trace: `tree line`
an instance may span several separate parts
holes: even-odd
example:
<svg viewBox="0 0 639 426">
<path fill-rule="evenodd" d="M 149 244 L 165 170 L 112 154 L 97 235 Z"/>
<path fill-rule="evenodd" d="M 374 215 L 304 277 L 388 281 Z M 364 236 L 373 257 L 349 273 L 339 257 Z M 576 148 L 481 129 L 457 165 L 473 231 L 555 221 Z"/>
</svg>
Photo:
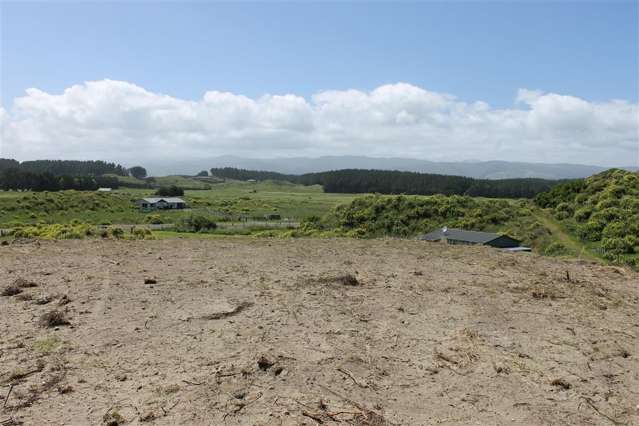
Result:
<svg viewBox="0 0 639 426">
<path fill-rule="evenodd" d="M 4 190 L 58 191 L 68 189 L 75 189 L 81 191 L 94 191 L 100 187 L 117 188 L 121 185 L 117 176 L 132 176 L 139 179 L 145 179 L 147 170 L 140 166 L 136 166 L 129 169 L 119 164 L 98 160 L 81 161 L 77 160 L 38 160 L 21 162 L 8 158 L 0 158 L 0 189 Z M 146 183 L 139 186 L 147 187 Z"/>
<path fill-rule="evenodd" d="M 447 195 L 467 195 L 477 197 L 512 198 L 533 198 L 538 194 L 549 190 L 562 181 L 528 178 L 506 179 L 499 180 L 477 179 L 460 176 L 443 175 L 400 171 L 349 169 L 297 175 L 277 173 L 278 172 L 248 170 L 226 167 L 228 168 L 211 168 L 211 175 L 223 178 L 242 180 L 280 180 L 305 185 L 322 185 L 326 193 L 368 193 L 391 194 L 426 195 L 442 194 Z"/>
<path fill-rule="evenodd" d="M 112 174 L 126 177 L 129 173 L 128 169 L 119 164 L 97 160 L 84 161 L 76 160 L 39 160 L 18 162 L 10 159 L 0 159 L 0 170 L 11 168 L 17 168 L 22 171 L 34 173 L 49 173 L 55 176 L 61 176 L 65 175 L 72 176 L 97 176 L 107 174 Z"/>
<path fill-rule="evenodd" d="M 107 176 L 72 176 L 68 175 L 56 176 L 50 172 L 35 173 L 14 168 L 10 168 L 0 172 L 0 189 L 7 190 L 57 191 L 62 190 L 95 190 L 101 187 L 118 188 L 119 184 L 117 177 Z"/>
<path fill-rule="evenodd" d="M 128 169 L 118 164 L 103 161 L 55 160 L 39 160 L 19 162 L 13 159 L 0 159 L 0 189 L 7 190 L 53 191 L 72 189 L 79 190 L 95 190 L 101 187 L 118 188 L 120 184 L 117 176 L 124 176 L 132 175 L 136 177 L 146 177 L 146 170 L 139 166 Z M 115 176 L 102 176 L 107 174 Z"/>
</svg>

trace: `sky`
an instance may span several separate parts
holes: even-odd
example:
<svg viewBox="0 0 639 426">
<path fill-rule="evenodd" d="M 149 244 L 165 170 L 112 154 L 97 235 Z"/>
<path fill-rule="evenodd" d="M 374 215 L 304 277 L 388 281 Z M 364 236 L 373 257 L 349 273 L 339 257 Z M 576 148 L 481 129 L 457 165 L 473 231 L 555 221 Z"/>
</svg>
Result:
<svg viewBox="0 0 639 426">
<path fill-rule="evenodd" d="M 40 158 L 105 159 L 131 164 L 131 159 L 202 158 L 229 154 L 250 157 L 277 157 L 339 155 L 391 156 L 435 160 L 497 160 L 577 163 L 603 165 L 639 165 L 639 6 L 637 1 L 554 2 L 550 1 L 434 2 L 257 2 L 57 2 L 0 2 L 0 156 L 24 160 Z"/>
</svg>

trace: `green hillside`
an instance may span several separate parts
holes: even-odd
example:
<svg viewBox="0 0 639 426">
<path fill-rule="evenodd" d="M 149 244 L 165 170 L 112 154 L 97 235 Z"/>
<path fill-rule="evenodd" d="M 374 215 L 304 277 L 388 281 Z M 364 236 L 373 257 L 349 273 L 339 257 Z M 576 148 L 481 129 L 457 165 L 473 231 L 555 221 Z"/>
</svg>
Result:
<svg viewBox="0 0 639 426">
<path fill-rule="evenodd" d="M 119 176 L 110 174 L 105 176 L 115 177 L 117 178 L 121 186 L 132 188 L 158 188 L 162 186 L 176 186 L 186 190 L 204 190 L 211 189 L 211 185 L 219 182 L 221 180 L 214 178 L 197 178 L 177 175 L 173 175 L 158 177 L 151 177 L 144 179 L 140 179 L 130 176 Z"/>
<path fill-rule="evenodd" d="M 539 194 L 535 199 L 536 204 L 550 212 L 572 234 L 580 239 L 586 246 L 606 259 L 611 261 L 639 266 L 639 173 L 616 169 L 612 169 L 587 178 L 560 185 L 545 193 Z"/>
<path fill-rule="evenodd" d="M 530 201 L 477 198 L 465 196 L 390 196 L 372 195 L 358 198 L 349 204 L 338 206 L 330 213 L 322 217 L 309 218 L 303 223 L 302 230 L 308 233 L 324 233 L 354 237 L 379 237 L 383 236 L 414 237 L 444 226 L 471 230 L 503 232 L 524 242 L 543 252 L 550 247 L 554 241 L 550 232 L 533 214 L 534 205 Z M 560 253 L 552 254 L 567 254 L 568 248 L 563 248 Z"/>
<path fill-rule="evenodd" d="M 211 185 L 207 182 L 190 177 L 188 177 L 177 175 L 168 175 L 170 176 L 156 177 L 151 177 L 146 180 L 154 187 L 166 186 L 164 187 L 172 186 L 176 186 L 181 188 L 185 190 L 204 190 L 211 189 Z"/>
<path fill-rule="evenodd" d="M 126 223 L 138 212 L 133 202 L 137 197 L 133 194 L 117 192 L 103 193 L 71 190 L 69 191 L 47 192 L 0 192 L 0 226 L 8 227 L 13 224 L 48 223 L 68 223 L 75 219 L 97 224 L 108 221 Z"/>
</svg>

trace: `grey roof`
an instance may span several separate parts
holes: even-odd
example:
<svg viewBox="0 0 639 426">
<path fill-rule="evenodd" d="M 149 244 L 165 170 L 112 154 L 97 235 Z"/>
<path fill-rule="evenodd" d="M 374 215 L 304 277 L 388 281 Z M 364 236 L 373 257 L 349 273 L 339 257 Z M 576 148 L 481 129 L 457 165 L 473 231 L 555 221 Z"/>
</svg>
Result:
<svg viewBox="0 0 639 426">
<path fill-rule="evenodd" d="M 445 235 L 446 238 L 452 240 L 465 241 L 474 243 L 485 244 L 500 237 L 501 235 L 494 233 L 453 229 L 447 228 Z M 438 229 L 427 234 L 422 237 L 422 240 L 433 241 L 441 240 L 444 236 L 443 229 Z"/>
<path fill-rule="evenodd" d="M 160 201 L 164 201 L 168 203 L 186 203 L 183 199 L 175 197 L 167 197 L 165 198 L 142 198 L 141 201 L 144 201 L 148 203 L 154 204 L 159 202 Z"/>
</svg>

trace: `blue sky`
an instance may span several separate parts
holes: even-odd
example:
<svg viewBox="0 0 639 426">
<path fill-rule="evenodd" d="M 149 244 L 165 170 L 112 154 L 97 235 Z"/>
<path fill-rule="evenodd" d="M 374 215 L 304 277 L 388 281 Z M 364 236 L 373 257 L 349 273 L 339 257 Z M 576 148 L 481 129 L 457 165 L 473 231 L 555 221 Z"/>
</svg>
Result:
<svg viewBox="0 0 639 426">
<path fill-rule="evenodd" d="M 638 2 L 564 2 L 530 1 L 386 3 L 351 2 L 320 3 L 108 2 L 1 2 L 1 117 L 5 114 L 0 154 L 26 158 L 60 152 L 73 158 L 94 155 L 113 157 L 122 147 L 100 152 L 89 140 L 105 134 L 105 128 L 94 127 L 96 121 L 78 123 L 77 116 L 113 117 L 105 126 L 130 129 L 119 137 L 148 141 L 144 152 L 154 151 L 150 140 L 188 147 L 192 155 L 256 153 L 253 143 L 263 139 L 261 156 L 318 155 L 331 153 L 385 155 L 395 153 L 439 160 L 435 138 L 455 141 L 457 149 L 473 158 L 616 163 L 634 157 L 636 107 L 639 96 Z M 208 117 L 193 125 L 194 111 L 185 112 L 183 101 L 203 102 L 206 92 L 229 92 L 234 98 L 210 95 L 219 111 L 244 111 L 213 128 Z M 140 137 L 139 123 L 148 123 L 165 108 L 175 108 L 183 119 L 161 135 L 151 126 Z M 335 119 L 366 110 L 372 121 L 361 128 L 346 128 Z M 42 123 L 69 117 L 65 112 L 74 111 L 73 119 L 55 124 L 56 133 L 69 129 L 54 142 Z M 394 124 L 365 138 L 365 129 L 381 122 Z M 43 92 L 31 92 L 17 108 L 13 101 L 32 87 Z M 400 139 L 413 142 L 388 150 L 382 146 Z M 230 149 L 238 134 L 244 135 L 245 146 Z M 298 97 L 264 101 L 264 94 Z M 255 116 L 240 128 L 232 127 L 245 120 L 249 110 Z M 560 123 L 555 117 L 564 110 L 571 113 Z M 169 107 L 162 99 L 165 94 L 175 101 Z M 62 95 L 64 90 L 76 86 L 75 93 Z M 339 106 L 350 105 L 350 110 L 336 112 Z M 583 148 L 583 155 L 571 157 L 571 153 Z M 474 123 L 481 120 L 482 132 L 478 133 Z M 627 103 L 626 107 L 613 103 L 617 98 Z M 524 147 L 516 144 L 519 139 L 530 142 Z M 87 87 L 84 82 L 108 82 Z M 536 113 L 520 116 L 521 109 Z M 167 134 L 181 134 L 170 141 Z M 526 127 L 527 134 L 513 131 Z M 438 114 L 446 114 L 446 125 Z M 356 114 L 352 123 L 364 115 Z"/>
<path fill-rule="evenodd" d="M 225 90 L 254 97 L 267 93 L 294 93 L 307 96 L 324 89 L 372 89 L 382 84 L 403 81 L 436 91 L 451 93 L 465 100 L 484 100 L 495 106 L 511 105 L 517 89 L 523 87 L 579 96 L 589 100 L 625 99 L 638 100 L 638 2 L 614 3 L 603 2 L 525 3 L 517 2 L 433 3 L 270 3 L 136 3 L 67 3 L 5 2 L 2 6 L 2 81 L 5 106 L 31 86 L 56 93 L 75 83 L 106 78 L 133 82 L 147 89 L 189 99 L 199 99 L 207 89 Z"/>
</svg>

